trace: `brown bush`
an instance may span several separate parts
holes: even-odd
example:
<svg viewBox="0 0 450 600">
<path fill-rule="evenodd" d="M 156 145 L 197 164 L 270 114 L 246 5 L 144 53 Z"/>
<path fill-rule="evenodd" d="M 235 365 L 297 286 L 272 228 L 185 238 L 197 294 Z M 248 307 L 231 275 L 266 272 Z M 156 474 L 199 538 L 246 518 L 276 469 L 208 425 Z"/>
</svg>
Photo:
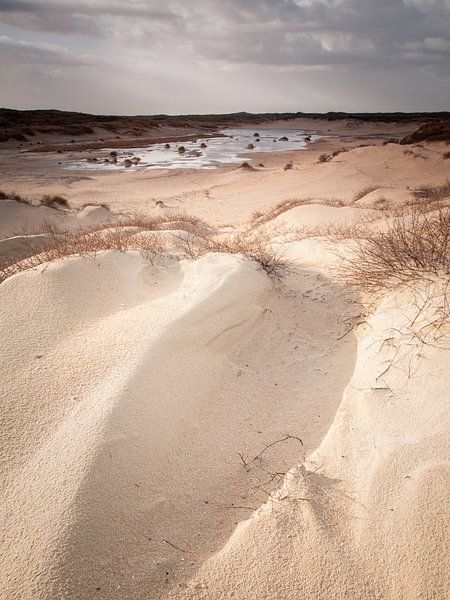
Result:
<svg viewBox="0 0 450 600">
<path fill-rule="evenodd" d="M 0 200 L 4 200 L 6 199 L 15 201 L 23 204 L 32 205 L 32 201 L 29 199 L 21 196 L 13 192 L 9 193 L 6 193 L 2 191 L 0 191 Z"/>
<path fill-rule="evenodd" d="M 44 206 L 51 207 L 59 206 L 62 207 L 69 207 L 68 201 L 64 197 L 57 195 L 44 195 L 41 199 L 39 203 Z"/>
<path fill-rule="evenodd" d="M 189 236 L 185 238 L 178 238 L 178 247 L 186 258 L 196 259 L 208 253 L 223 253 L 239 255 L 255 262 L 271 277 L 277 280 L 281 280 L 292 268 L 291 262 L 285 258 L 284 253 L 280 246 L 275 247 L 272 242 L 273 233 L 252 230 L 238 233 L 234 235 L 217 238 L 199 238 L 195 236 Z"/>
<path fill-rule="evenodd" d="M 442 184 L 436 185 L 424 185 L 420 186 L 414 190 L 414 195 L 416 199 L 428 201 L 433 202 L 437 202 L 442 201 L 450 197 L 450 180 L 448 180 Z"/>
<path fill-rule="evenodd" d="M 246 161 L 242 163 L 239 168 L 249 171 L 253 171 L 257 170 L 248 162 Z"/>
<path fill-rule="evenodd" d="M 356 202 L 363 198 L 370 193 L 378 189 L 379 186 L 375 185 L 369 185 L 362 188 L 356 192 L 353 198 L 353 202 Z"/>
<path fill-rule="evenodd" d="M 26 258 L 17 262 L 13 259 L 8 262 L 4 260 L 0 272 L 0 282 L 15 274 L 54 260 L 67 258 L 76 255 L 81 256 L 91 254 L 106 250 L 116 250 L 121 252 L 130 251 L 136 251 L 143 252 L 150 261 L 154 256 L 159 256 L 163 253 L 161 241 L 154 236 L 148 236 L 136 238 L 131 235 L 136 232 L 122 228 L 98 230 L 82 230 L 70 231 L 48 222 L 43 229 L 46 234 L 50 236 L 49 241 L 42 247 L 33 247 L 33 239 L 23 241 L 30 255 Z"/>
<path fill-rule="evenodd" d="M 275 206 L 265 212 L 258 211 L 252 214 L 251 224 L 258 226 L 262 225 L 274 219 L 281 214 L 299 206 L 311 204 L 322 204 L 337 207 L 341 207 L 345 205 L 340 199 L 324 199 L 319 201 L 311 199 L 289 199 L 291 200 L 286 200 L 279 203 Z"/>
<path fill-rule="evenodd" d="M 374 290 L 393 289 L 399 285 L 436 276 L 450 278 L 450 210 L 443 208 L 431 213 L 424 213 L 419 210 L 394 218 L 386 229 L 370 232 L 361 239 L 357 239 L 352 257 L 344 261 L 340 270 L 340 274 L 346 282 L 366 290 Z"/>
<path fill-rule="evenodd" d="M 348 149 L 346 148 L 341 148 L 333 151 L 331 157 L 333 158 L 337 156 L 342 153 L 348 152 Z"/>
</svg>

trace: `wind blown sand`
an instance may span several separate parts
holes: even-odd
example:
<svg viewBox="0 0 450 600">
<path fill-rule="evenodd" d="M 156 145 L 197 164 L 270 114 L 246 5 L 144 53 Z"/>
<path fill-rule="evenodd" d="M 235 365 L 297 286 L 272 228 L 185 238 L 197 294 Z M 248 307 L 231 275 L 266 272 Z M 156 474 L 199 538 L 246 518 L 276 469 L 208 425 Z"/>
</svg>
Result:
<svg viewBox="0 0 450 600">
<path fill-rule="evenodd" d="M 17 262 L 29 255 L 30 243 L 38 254 L 48 241 L 39 230 L 49 220 L 71 230 L 120 219 L 119 213 L 169 214 L 172 203 L 212 222 L 206 240 L 249 230 L 274 232 L 271 243 L 290 264 L 282 283 L 272 280 L 258 263 L 236 254 L 212 252 L 193 260 L 174 252 L 179 236 L 189 240 L 189 232 L 162 228 L 154 233 L 170 249 L 157 258 L 134 251 L 104 251 L 71 256 L 22 271 L 0 283 L 1 395 L 1 597 L 15 600 L 80 599 L 242 599 L 445 599 L 449 588 L 448 569 L 448 391 L 450 382 L 448 345 L 426 343 L 415 333 L 434 319 L 438 304 L 431 302 L 418 316 L 415 286 L 386 293 L 369 315 L 363 296 L 346 286 L 334 271 L 352 247 L 352 239 L 330 240 L 324 233 L 331 224 L 385 226 L 390 217 L 385 208 L 406 204 L 417 184 L 444 180 L 440 144 L 430 144 L 419 151 L 428 157 L 415 160 L 396 145 L 355 148 L 322 165 L 310 150 L 292 170 L 283 171 L 286 157 L 270 156 L 267 171 L 245 172 L 232 169 L 161 176 L 118 174 L 65 184 L 55 178 L 50 193 L 63 193 L 74 208 L 66 211 L 1 199 L 0 254 Z M 251 213 L 268 211 L 294 195 L 304 201 L 257 227 Z M 75 208 L 93 197 L 108 202 L 113 211 L 100 207 Z M 30 181 L 17 191 L 38 197 L 44 188 Z M 160 209 L 147 199 L 150 193 L 169 207 Z M 377 188 L 354 200 L 359 189 L 369 185 Z M 441 283 L 435 278 L 427 289 L 432 296 Z M 128 235 L 149 235 L 135 228 Z"/>
</svg>

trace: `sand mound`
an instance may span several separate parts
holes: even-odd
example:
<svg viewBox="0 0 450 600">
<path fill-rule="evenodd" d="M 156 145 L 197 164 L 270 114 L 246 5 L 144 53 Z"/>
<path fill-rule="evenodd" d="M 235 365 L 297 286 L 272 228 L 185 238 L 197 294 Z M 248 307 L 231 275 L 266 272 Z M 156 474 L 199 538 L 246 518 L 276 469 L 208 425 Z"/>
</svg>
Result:
<svg viewBox="0 0 450 600">
<path fill-rule="evenodd" d="M 395 600 L 427 598 L 444 599 L 450 584 L 447 567 L 450 507 L 448 499 L 449 455 L 448 426 L 449 350 L 422 343 L 409 329 L 417 313 L 411 294 L 396 293 L 386 298 L 360 334 L 356 366 L 333 425 L 320 447 L 306 461 L 291 470 L 279 492 L 248 520 L 240 524 L 225 547 L 204 566 L 196 579 L 180 597 L 185 599 L 266 598 L 273 600 L 291 598 L 325 599 L 376 598 Z M 415 321 L 418 330 L 435 317 L 429 306 Z"/>
<path fill-rule="evenodd" d="M 106 253 L 96 258 L 75 258 L 49 264 L 44 272 L 29 271 L 13 277 L 1 285 L 1 338 L 7 342 L 2 355 L 2 504 L 3 561 L 1 582 L 4 598 L 93 598 L 98 588 L 108 597 L 120 592 L 121 597 L 148 598 L 150 582 L 163 583 L 168 564 L 155 564 L 155 555 L 177 553 L 168 544 L 164 551 L 164 537 L 187 547 L 199 523 L 181 535 L 180 521 L 212 484 L 198 464 L 197 454 L 211 461 L 211 441 L 202 431 L 209 421 L 221 423 L 228 409 L 219 389 L 229 356 L 262 315 L 258 304 L 268 293 L 267 277 L 253 265 L 225 255 L 209 255 L 194 263 L 176 263 L 171 267 L 153 267 L 138 255 Z M 215 428 L 207 426 L 213 439 Z M 224 445 L 216 451 L 223 457 Z"/>
<path fill-rule="evenodd" d="M 172 262 L 153 266 L 136 254 L 107 252 L 100 255 L 59 261 L 11 277 L 0 286 L 2 313 L 0 336 L 7 342 L 2 358 L 2 423 L 3 427 L 2 510 L 3 553 L 0 582 L 7 598 L 24 600 L 66 597 L 89 600 L 100 592 L 104 598 L 165 598 L 228 539 L 237 521 L 262 502 L 277 480 L 267 484 L 267 469 L 282 470 L 296 462 L 299 450 L 311 451 L 325 435 L 351 371 L 354 348 L 350 335 L 340 341 L 336 339 L 343 326 L 337 319 L 348 310 L 340 290 L 315 273 L 304 272 L 296 276 L 298 291 L 275 292 L 262 269 L 235 256 L 211 253 L 195 262 Z M 288 434 L 301 436 L 304 446 L 295 440 L 274 446 L 263 459 L 244 469 L 239 453 L 252 458 L 267 444 Z"/>
<path fill-rule="evenodd" d="M 91 225 L 118 217 L 106 208 L 99 206 L 89 206 L 84 208 L 79 211 L 74 210 L 64 211 L 44 206 L 36 206 L 11 200 L 0 200 L 0 237 L 12 237 L 19 234 L 24 231 L 36 231 L 42 228 L 45 223 L 52 222 L 68 229 L 74 229 Z"/>
<path fill-rule="evenodd" d="M 377 211 L 366 209 L 362 209 L 345 206 L 343 207 L 336 207 L 323 204 L 305 204 L 293 208 L 281 214 L 271 221 L 271 225 L 276 226 L 286 225 L 292 227 L 306 227 L 311 228 L 320 226 L 337 225 L 343 224 L 348 225 L 362 221 L 363 219 L 379 217 Z"/>
</svg>

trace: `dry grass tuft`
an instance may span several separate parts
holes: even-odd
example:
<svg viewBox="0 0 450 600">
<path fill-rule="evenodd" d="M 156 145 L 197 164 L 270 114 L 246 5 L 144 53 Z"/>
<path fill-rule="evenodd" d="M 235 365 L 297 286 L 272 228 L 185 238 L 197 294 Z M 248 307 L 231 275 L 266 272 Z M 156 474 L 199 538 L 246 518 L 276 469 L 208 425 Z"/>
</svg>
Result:
<svg viewBox="0 0 450 600">
<path fill-rule="evenodd" d="M 299 206 L 314 204 L 321 204 L 336 207 L 341 207 L 345 205 L 340 199 L 328 199 L 316 200 L 308 198 L 309 199 L 290 199 L 281 202 L 265 212 L 258 211 L 252 214 L 251 223 L 254 226 L 258 226 L 263 225 L 274 219 L 281 214 Z"/>
<path fill-rule="evenodd" d="M 255 262 L 271 277 L 279 281 L 291 271 L 292 265 L 290 261 L 285 258 L 284 253 L 280 246 L 275 246 L 272 242 L 273 232 L 257 230 L 250 230 L 231 235 L 224 236 L 219 238 L 189 236 L 185 238 L 178 238 L 178 246 L 184 257 L 194 259 L 209 253 L 223 253 L 239 255 Z"/>
<path fill-rule="evenodd" d="M 51 221 L 44 222 L 38 229 L 18 232 L 24 238 L 22 244 L 27 257 L 21 260 L 3 258 L 0 273 L 0 282 L 14 274 L 40 265 L 50 261 L 75 255 L 94 254 L 102 250 L 135 251 L 143 252 L 151 260 L 153 256 L 160 256 L 164 254 L 164 246 L 160 237 L 152 234 L 152 232 L 167 230 L 182 230 L 197 236 L 208 236 L 212 230 L 206 223 L 199 218 L 181 213 L 168 213 L 155 217 L 148 217 L 141 215 L 136 215 L 103 222 L 72 231 L 62 227 Z M 41 239 L 38 246 L 32 237 L 27 240 L 27 236 L 34 236 L 45 233 L 49 237 L 49 241 L 42 247 Z M 145 231 L 146 235 L 134 235 Z"/>
<path fill-rule="evenodd" d="M 254 171 L 256 170 L 249 162 L 245 161 L 238 167 L 238 168 L 249 171 Z"/>
<path fill-rule="evenodd" d="M 442 184 L 433 186 L 431 185 L 422 185 L 415 189 L 414 194 L 415 198 L 421 201 L 429 202 L 433 203 L 442 201 L 450 198 L 450 180 L 448 180 Z"/>
<path fill-rule="evenodd" d="M 156 236 L 134 237 L 135 232 L 122 228 L 98 230 L 94 229 L 70 231 L 48 222 L 42 231 L 49 236 L 49 241 L 43 246 L 35 247 L 32 239 L 23 242 L 30 256 L 17 262 L 13 258 L 10 262 L 3 261 L 2 268 L 0 272 L 0 282 L 15 274 L 54 260 L 67 258 L 73 256 L 94 255 L 103 250 L 114 250 L 122 252 L 129 251 L 138 251 L 144 253 L 149 260 L 164 253 L 161 242 Z"/>
<path fill-rule="evenodd" d="M 68 200 L 61 196 L 57 195 L 44 195 L 41 199 L 39 203 L 40 205 L 50 207 L 62 207 L 69 208 Z"/>
<path fill-rule="evenodd" d="M 378 189 L 380 187 L 376 185 L 369 185 L 362 188 L 356 192 L 353 198 L 353 203 L 354 203 L 360 200 L 370 193 Z"/>
<path fill-rule="evenodd" d="M 450 210 L 441 208 L 431 213 L 424 213 L 419 210 L 394 218 L 385 230 L 368 231 L 366 235 L 355 241 L 354 250 L 351 257 L 344 261 L 339 273 L 347 283 L 367 291 L 384 290 L 393 289 L 400 285 L 433 277 L 450 278 Z"/>
<path fill-rule="evenodd" d="M 335 158 L 337 156 L 342 153 L 348 152 L 350 150 L 346 148 L 341 148 L 333 151 L 331 155 L 331 158 Z"/>
<path fill-rule="evenodd" d="M 0 200 L 13 200 L 20 203 L 30 205 L 32 205 L 32 201 L 27 198 L 23 197 L 19 195 L 14 192 L 8 193 L 3 192 L 5 191 L 0 191 Z"/>
<path fill-rule="evenodd" d="M 92 225 L 84 231 L 89 232 L 120 228 L 135 228 L 144 231 L 156 231 L 173 230 L 177 229 L 186 231 L 190 233 L 203 234 L 212 230 L 210 226 L 200 218 L 180 212 L 167 212 L 156 216 L 148 216 L 140 214 L 136 214 L 100 222 Z"/>
</svg>

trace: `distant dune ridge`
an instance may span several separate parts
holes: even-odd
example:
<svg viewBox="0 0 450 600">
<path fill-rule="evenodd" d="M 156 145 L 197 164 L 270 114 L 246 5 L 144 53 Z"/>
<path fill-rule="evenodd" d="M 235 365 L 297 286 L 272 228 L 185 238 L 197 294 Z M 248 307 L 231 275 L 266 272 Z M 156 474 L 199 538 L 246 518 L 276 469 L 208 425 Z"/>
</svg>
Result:
<svg viewBox="0 0 450 600">
<path fill-rule="evenodd" d="M 67 197 L 67 204 L 43 200 L 42 175 L 0 195 L 1 411 L 0 598 L 16 600 L 78 599 L 283 600 L 287 598 L 328 599 L 444 600 L 449 590 L 449 473 L 450 305 L 448 264 L 450 259 L 450 186 L 444 169 L 446 145 L 441 141 L 406 146 L 381 143 L 394 131 L 398 140 L 416 126 L 362 126 L 358 135 L 346 133 L 346 121 L 336 126 L 340 133 L 303 153 L 269 154 L 259 169 L 232 168 L 193 173 L 119 174 L 51 181 L 45 195 Z"/>
<path fill-rule="evenodd" d="M 79 137 L 95 133 L 96 129 L 102 130 L 106 133 L 136 136 L 148 135 L 152 130 L 165 127 L 215 130 L 225 127 L 231 127 L 253 123 L 269 123 L 273 121 L 303 119 L 333 121 L 352 120 L 363 122 L 388 122 L 402 123 L 422 121 L 430 124 L 435 136 L 439 128 L 448 128 L 450 112 L 422 113 L 418 112 L 408 113 L 347 113 L 343 112 L 313 113 L 296 112 L 290 113 L 249 113 L 245 112 L 228 114 L 196 115 L 143 115 L 131 116 L 109 115 L 94 115 L 83 113 L 53 110 L 28 110 L 20 111 L 4 108 L 0 108 L 0 143 L 10 140 L 24 141 L 31 140 L 37 135 L 41 134 Z M 448 130 L 447 137 L 432 137 L 427 139 L 448 139 Z"/>
</svg>

